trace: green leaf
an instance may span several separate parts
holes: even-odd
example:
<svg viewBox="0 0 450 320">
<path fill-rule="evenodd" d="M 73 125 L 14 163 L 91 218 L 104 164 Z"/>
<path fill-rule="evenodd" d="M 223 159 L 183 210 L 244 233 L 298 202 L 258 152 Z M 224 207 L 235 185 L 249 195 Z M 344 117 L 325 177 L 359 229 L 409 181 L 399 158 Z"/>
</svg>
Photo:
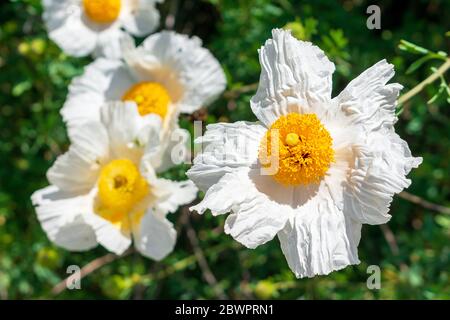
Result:
<svg viewBox="0 0 450 320">
<path fill-rule="evenodd" d="M 401 40 L 400 42 L 399 49 L 405 51 L 416 54 L 427 54 L 431 52 L 429 50 L 424 48 L 405 40 Z"/>
</svg>

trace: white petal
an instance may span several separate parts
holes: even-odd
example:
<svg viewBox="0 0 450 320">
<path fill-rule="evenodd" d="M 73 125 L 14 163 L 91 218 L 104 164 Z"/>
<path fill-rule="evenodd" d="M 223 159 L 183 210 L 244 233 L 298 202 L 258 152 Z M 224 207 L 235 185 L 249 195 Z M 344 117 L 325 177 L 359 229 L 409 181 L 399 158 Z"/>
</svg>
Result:
<svg viewBox="0 0 450 320">
<path fill-rule="evenodd" d="M 198 154 L 194 160 L 194 164 L 187 173 L 188 177 L 202 190 L 205 191 L 220 180 L 223 175 L 227 173 L 243 167 L 249 167 L 257 161 L 259 144 L 266 131 L 264 127 L 258 124 L 240 121 L 232 124 L 220 123 L 208 125 L 205 135 L 194 141 L 202 147 L 202 153 Z"/>
<path fill-rule="evenodd" d="M 109 145 L 107 133 L 105 129 L 100 123 L 94 122 L 89 122 L 71 131 L 70 136 L 72 143 L 68 151 L 59 157 L 47 173 L 47 177 L 51 184 L 56 186 L 63 191 L 76 195 L 88 193 L 96 182 L 101 165 L 106 162 L 109 156 Z"/>
<path fill-rule="evenodd" d="M 110 141 L 110 147 L 114 156 L 120 158 L 126 157 L 138 164 L 146 146 L 150 140 L 152 145 L 159 146 L 159 134 L 161 126 L 161 120 L 159 116 L 152 114 L 141 116 L 138 111 L 137 105 L 133 102 L 120 102 L 110 102 L 104 105 L 101 109 L 101 120 L 107 130 Z"/>
<path fill-rule="evenodd" d="M 280 204 L 268 195 L 259 191 L 252 180 L 249 175 L 249 168 L 225 174 L 219 181 L 208 190 L 202 202 L 195 206 L 190 208 L 202 214 L 205 210 L 210 209 L 213 215 L 223 214 L 231 211 L 234 213 L 227 217 L 225 224 L 225 232 L 244 245 L 249 248 L 254 248 L 272 239 L 284 226 L 293 210 L 288 205 Z"/>
<path fill-rule="evenodd" d="M 188 131 L 179 127 L 178 120 L 178 115 L 174 114 L 167 114 L 162 123 L 162 127 L 159 133 L 159 143 L 155 142 L 158 138 L 149 138 L 149 140 L 153 142 L 148 144 L 144 156 L 141 161 L 150 163 L 152 167 L 154 167 L 157 172 L 163 172 L 176 165 L 190 163 L 191 159 L 191 135 Z"/>
<path fill-rule="evenodd" d="M 388 64 L 386 60 L 382 60 L 371 67 L 362 73 L 348 84 L 348 85 L 335 99 L 339 105 L 339 107 L 351 120 L 353 124 L 362 126 L 366 131 L 377 130 L 382 127 L 386 126 L 390 127 L 397 121 L 397 117 L 395 116 L 396 100 L 402 87 L 401 85 L 396 83 L 385 85 L 394 75 L 394 68 L 392 64 Z"/>
<path fill-rule="evenodd" d="M 124 64 L 119 60 L 115 60 L 99 58 L 87 66 L 84 72 L 81 76 L 74 78 L 69 87 L 69 93 L 66 101 L 61 111 L 64 120 L 69 126 L 76 125 L 92 120 L 100 120 L 100 108 L 107 100 L 120 100 L 124 93 L 132 86 L 135 81 L 129 73 Z"/>
<path fill-rule="evenodd" d="M 181 182 L 164 179 L 158 179 L 157 184 L 151 186 L 158 189 L 156 192 L 160 193 L 162 196 L 158 199 L 154 205 L 156 211 L 163 213 L 174 213 L 180 206 L 191 203 L 196 197 L 198 190 L 192 181 L 181 181 Z"/>
<path fill-rule="evenodd" d="M 115 226 L 95 213 L 91 213 L 91 214 L 84 217 L 86 222 L 91 226 L 95 233 L 96 237 L 98 243 L 102 245 L 105 249 L 118 255 L 121 255 L 132 244 L 131 235 L 122 233 L 120 229 Z"/>
<path fill-rule="evenodd" d="M 200 39 L 194 37 L 190 38 L 186 36 L 169 31 L 164 31 L 148 37 L 136 50 L 128 52 L 124 55 L 127 62 L 141 81 L 155 81 L 160 83 L 169 91 L 173 103 L 179 106 L 179 111 L 190 113 L 211 103 L 224 90 L 226 83 L 225 75 L 219 63 L 207 49 L 202 47 Z"/>
<path fill-rule="evenodd" d="M 288 222 L 283 230 L 278 234 L 282 250 L 287 260 L 289 266 L 295 274 L 297 278 L 308 277 L 313 277 L 316 275 L 326 275 L 333 271 L 339 270 L 349 265 L 358 264 L 359 262 L 357 251 L 357 247 L 360 237 L 361 224 L 346 218 L 343 213 L 336 208 L 333 204 L 327 205 L 326 202 L 319 203 L 315 201 L 310 205 L 306 205 Z"/>
<path fill-rule="evenodd" d="M 113 28 L 102 32 L 98 34 L 97 44 L 93 54 L 94 57 L 104 57 L 110 59 L 118 59 L 122 58 L 122 47 L 123 43 L 126 43 L 134 40 L 129 34 L 118 28 Z"/>
<path fill-rule="evenodd" d="M 67 54 L 72 56 L 79 57 L 85 56 L 91 53 L 95 48 L 97 40 L 97 33 L 88 26 L 83 19 L 82 9 L 80 4 L 72 1 L 48 0 L 43 1 L 44 10 L 43 17 L 49 33 L 49 37 Z"/>
<path fill-rule="evenodd" d="M 176 239 L 176 232 L 173 226 L 173 224 L 164 217 L 156 214 L 149 209 L 142 219 L 140 224 L 133 232 L 136 249 L 145 256 L 149 257 L 155 260 L 161 260 L 174 250 Z"/>
<path fill-rule="evenodd" d="M 413 158 L 409 149 L 407 143 L 391 130 L 386 128 L 368 135 L 368 141 L 363 145 L 355 148 L 356 156 L 354 167 L 349 174 L 349 178 L 344 195 L 344 210 L 353 216 L 353 218 L 362 223 L 373 224 L 380 224 L 385 223 L 390 220 L 389 209 L 394 194 L 400 192 L 410 185 L 410 180 L 405 177 L 412 168 L 416 168 L 422 162 L 422 158 Z"/>
<path fill-rule="evenodd" d="M 262 70 L 258 90 L 251 100 L 251 108 L 259 120 L 268 126 L 281 115 L 291 112 L 308 113 L 317 113 L 317 108 L 326 108 L 327 103 L 331 100 L 331 78 L 335 68 L 325 55 L 322 50 L 310 43 L 297 40 L 287 31 L 276 29 L 272 30 L 272 39 L 267 40 L 265 44 L 259 51 L 259 57 Z"/>
<path fill-rule="evenodd" d="M 148 35 L 158 27 L 160 18 L 158 10 L 155 7 L 155 1 L 152 0 L 150 1 L 141 0 L 137 6 L 128 12 L 120 18 L 125 29 L 130 33 L 136 36 L 140 37 Z"/>
<path fill-rule="evenodd" d="M 89 209 L 90 202 L 88 196 L 71 197 L 54 186 L 50 186 L 37 191 L 32 196 L 32 201 L 36 208 L 37 215 L 42 227 L 51 241 L 62 248 L 73 251 L 83 251 L 88 250 L 97 246 L 96 236 L 91 226 L 84 221 L 83 216 Z"/>
</svg>

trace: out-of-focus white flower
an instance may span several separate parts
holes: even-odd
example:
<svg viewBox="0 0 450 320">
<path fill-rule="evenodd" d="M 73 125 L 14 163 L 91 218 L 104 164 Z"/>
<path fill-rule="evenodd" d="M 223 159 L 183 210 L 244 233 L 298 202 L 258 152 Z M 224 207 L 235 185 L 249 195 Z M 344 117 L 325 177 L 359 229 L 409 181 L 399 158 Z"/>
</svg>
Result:
<svg viewBox="0 0 450 320">
<path fill-rule="evenodd" d="M 136 36 L 146 36 L 156 29 L 159 23 L 159 13 L 154 5 L 164 0 L 43 0 L 44 13 L 43 17 L 49 33 L 49 37 L 67 54 L 71 56 L 80 57 L 93 53 L 97 56 L 104 55 L 110 57 L 118 57 L 120 40 L 126 37 L 127 32 Z"/>
<path fill-rule="evenodd" d="M 361 235 L 361 224 L 384 224 L 392 217 L 387 213 L 394 194 L 409 186 L 410 182 L 405 176 L 423 160 L 412 156 L 407 144 L 394 131 L 396 101 L 401 85 L 387 83 L 394 75 L 393 66 L 382 60 L 365 71 L 354 80 L 335 98 L 331 98 L 332 84 L 331 78 L 335 68 L 322 51 L 311 43 L 295 40 L 288 31 L 274 30 L 273 37 L 258 51 L 262 70 L 257 94 L 251 99 L 251 107 L 260 122 L 219 123 L 208 126 L 205 135 L 197 140 L 203 147 L 203 152 L 197 156 L 187 175 L 206 193 L 202 202 L 192 208 L 201 214 L 209 208 L 214 216 L 231 212 L 225 223 L 225 232 L 247 247 L 254 248 L 278 236 L 284 254 L 290 267 L 297 277 L 309 277 L 326 274 L 359 262 L 357 250 Z"/>
<path fill-rule="evenodd" d="M 193 183 L 189 181 L 178 182 L 156 177 L 155 170 L 163 151 L 159 140 L 161 127 L 160 117 L 153 115 L 140 116 L 134 103 L 112 102 L 102 107 L 99 121 L 90 121 L 70 131 L 71 146 L 67 152 L 58 158 L 47 174 L 50 186 L 35 192 L 32 196 L 39 221 L 50 239 L 57 245 L 69 250 L 82 251 L 90 249 L 100 244 L 108 250 L 117 254 L 123 253 L 130 245 L 133 238 L 135 246 L 143 255 L 158 260 L 162 259 L 173 250 L 176 239 L 176 232 L 172 224 L 165 216 L 170 212 L 175 212 L 180 205 L 189 203 L 195 198 L 197 190 Z"/>
<path fill-rule="evenodd" d="M 201 46 L 201 40 L 196 37 L 191 37 L 167 31 L 150 35 L 139 47 L 135 48 L 133 43 L 124 42 L 122 48 L 124 60 L 116 60 L 100 58 L 88 65 L 82 75 L 74 79 L 69 88 L 69 94 L 61 112 L 64 119 L 70 127 L 94 119 L 98 119 L 100 115 L 99 111 L 101 106 L 104 102 L 118 100 L 131 101 L 137 106 L 141 115 L 152 113 L 156 114 L 163 118 L 165 129 L 171 123 L 176 123 L 180 112 L 191 113 L 212 102 L 224 90 L 226 83 L 224 73 L 219 63 L 209 51 Z"/>
</svg>

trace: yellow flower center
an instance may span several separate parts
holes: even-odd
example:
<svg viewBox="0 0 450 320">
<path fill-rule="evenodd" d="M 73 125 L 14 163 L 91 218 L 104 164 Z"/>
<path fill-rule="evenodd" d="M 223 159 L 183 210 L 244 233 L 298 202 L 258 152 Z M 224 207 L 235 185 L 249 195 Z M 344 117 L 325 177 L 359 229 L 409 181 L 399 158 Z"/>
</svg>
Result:
<svg viewBox="0 0 450 320">
<path fill-rule="evenodd" d="M 170 101 L 170 97 L 167 91 L 163 86 L 158 83 L 154 82 L 140 82 L 131 87 L 123 96 L 122 99 L 124 101 L 128 101 L 130 100 L 136 102 L 140 115 L 143 116 L 152 113 L 157 114 L 163 118 L 164 118 L 167 113 Z"/>
<path fill-rule="evenodd" d="M 277 119 L 272 125 L 263 138 L 260 144 L 259 153 L 259 160 L 264 168 L 274 168 L 273 178 L 281 184 L 293 186 L 319 182 L 323 177 L 329 168 L 330 164 L 334 161 L 334 151 L 332 148 L 332 138 L 315 114 L 305 114 L 291 113 Z"/>
<path fill-rule="evenodd" d="M 95 22 L 100 23 L 111 23 L 115 21 L 118 17 L 120 13 L 121 5 L 121 0 L 83 0 L 84 11 L 89 18 Z"/>
<path fill-rule="evenodd" d="M 146 181 L 141 175 L 138 169 L 134 163 L 127 159 L 120 159 L 112 161 L 102 168 L 99 178 L 98 185 L 98 199 L 96 208 L 96 212 L 104 218 L 121 228 L 129 229 L 130 223 L 134 223 L 139 222 L 146 208 L 139 208 L 138 204 L 149 194 L 149 186 Z"/>
</svg>

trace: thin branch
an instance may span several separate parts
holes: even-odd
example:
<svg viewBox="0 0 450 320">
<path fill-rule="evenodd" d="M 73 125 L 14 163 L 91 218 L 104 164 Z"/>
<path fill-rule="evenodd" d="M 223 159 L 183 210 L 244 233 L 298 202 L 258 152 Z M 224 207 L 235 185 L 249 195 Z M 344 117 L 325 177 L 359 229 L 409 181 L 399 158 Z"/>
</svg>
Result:
<svg viewBox="0 0 450 320">
<path fill-rule="evenodd" d="M 224 97 L 227 99 L 235 99 L 240 95 L 248 92 L 255 91 L 258 87 L 258 83 L 252 83 L 254 84 L 249 84 L 235 89 L 229 90 L 224 93 Z"/>
<path fill-rule="evenodd" d="M 427 209 L 439 212 L 445 214 L 450 214 L 450 208 L 437 204 L 428 201 L 423 199 L 418 196 L 411 194 L 407 192 L 403 191 L 398 195 L 402 198 L 413 203 L 421 206 Z"/>
<path fill-rule="evenodd" d="M 225 293 L 219 285 L 215 276 L 212 272 L 210 268 L 203 252 L 199 244 L 199 241 L 196 233 L 190 222 L 189 216 L 189 212 L 187 212 L 187 207 L 183 207 L 183 213 L 186 217 L 186 233 L 192 247 L 195 256 L 199 266 L 202 271 L 202 275 L 205 280 L 213 289 L 215 293 L 218 298 L 223 300 L 228 299 L 227 295 Z"/>
<path fill-rule="evenodd" d="M 384 224 L 380 225 L 380 227 L 381 231 L 382 230 L 384 237 L 388 244 L 392 253 L 397 256 L 399 253 L 399 248 L 394 234 L 387 224 Z"/>
<path fill-rule="evenodd" d="M 112 253 L 107 254 L 101 257 L 97 258 L 93 260 L 80 269 L 80 274 L 73 274 L 68 277 L 53 287 L 51 291 L 51 295 L 57 295 L 64 291 L 67 287 L 67 284 L 72 282 L 76 278 L 80 280 L 100 268 L 114 261 L 119 258 L 121 258 L 129 254 L 134 250 L 130 249 L 121 255 L 116 255 Z"/>
<path fill-rule="evenodd" d="M 399 105 L 403 104 L 421 91 L 428 85 L 435 81 L 436 80 L 446 72 L 450 67 L 450 58 L 448 58 L 445 63 L 442 64 L 437 70 L 437 71 L 432 74 L 413 88 L 406 93 L 401 96 L 398 100 Z"/>
</svg>

